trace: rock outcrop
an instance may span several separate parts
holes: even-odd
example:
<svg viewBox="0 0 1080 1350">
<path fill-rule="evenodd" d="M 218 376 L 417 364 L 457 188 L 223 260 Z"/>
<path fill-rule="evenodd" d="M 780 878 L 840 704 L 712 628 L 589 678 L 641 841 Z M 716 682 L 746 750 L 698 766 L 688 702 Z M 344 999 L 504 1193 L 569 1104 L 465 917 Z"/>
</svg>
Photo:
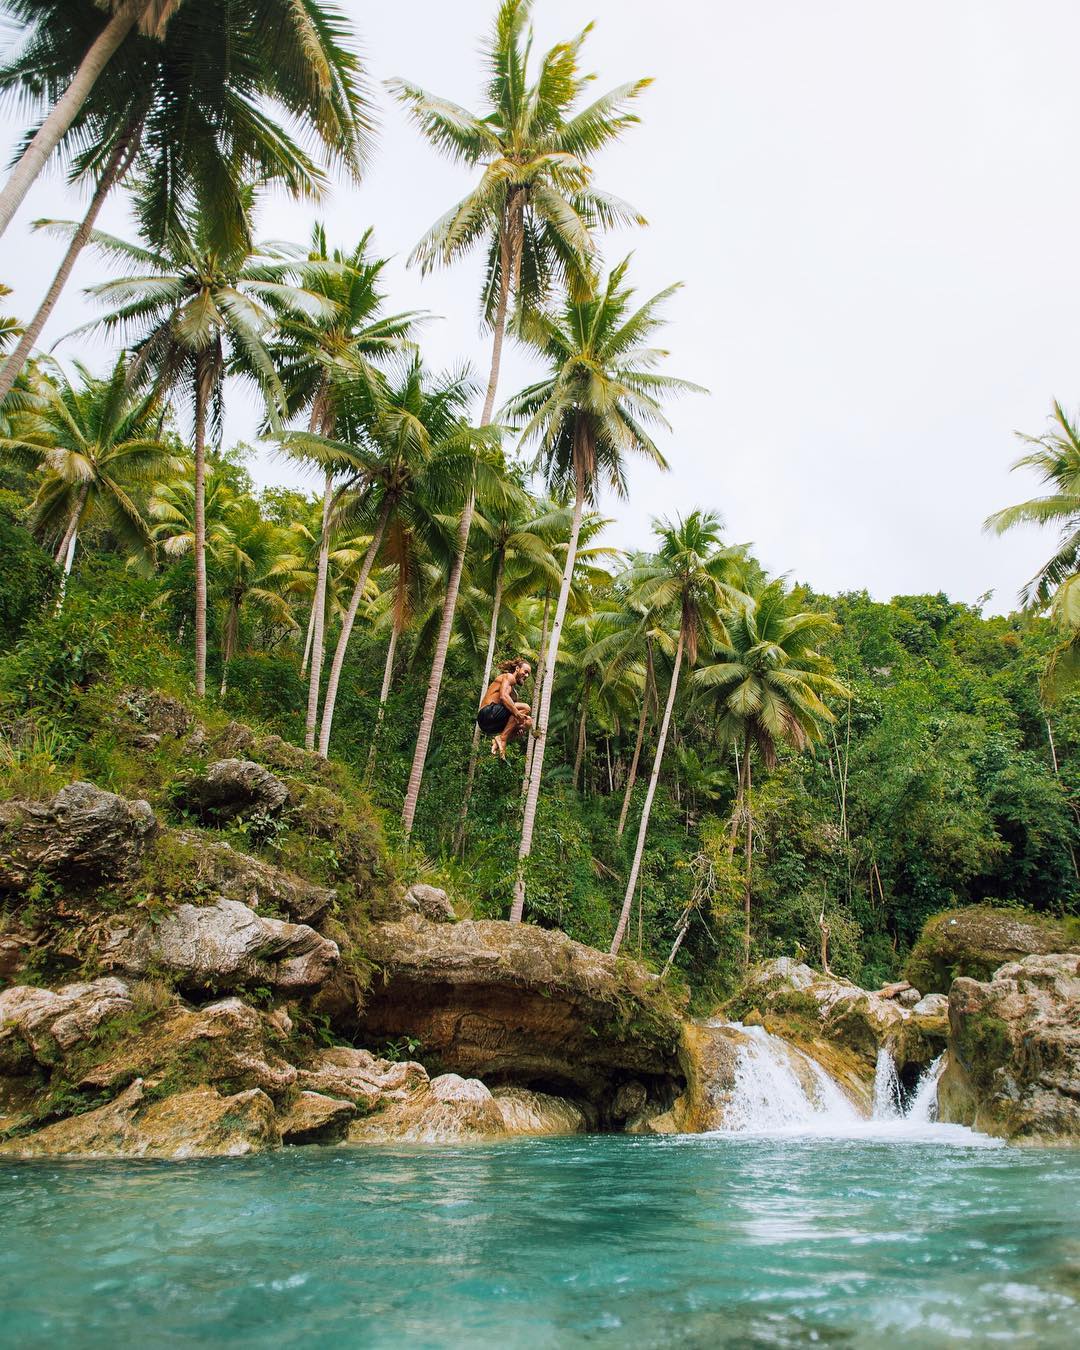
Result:
<svg viewBox="0 0 1080 1350">
<path fill-rule="evenodd" d="M 953 980 L 959 976 L 987 981 L 1000 966 L 1029 956 L 1066 952 L 1080 952 L 1080 921 L 1054 919 L 1017 910 L 978 905 L 947 911 L 928 920 L 906 963 L 905 969 L 909 979 L 923 991 L 948 994 Z"/>
<path fill-rule="evenodd" d="M 337 944 L 308 926 L 262 917 L 237 900 L 220 899 L 206 906 L 183 904 L 157 921 L 127 915 L 109 923 L 100 955 L 104 965 L 130 973 L 168 972 L 182 989 L 220 991 L 259 986 L 285 991 L 307 990 L 321 985 L 332 975 L 340 956 Z"/>
<path fill-rule="evenodd" d="M 307 1065 L 299 1070 L 298 1081 L 302 1088 L 332 1097 L 346 1099 L 369 1113 L 380 1105 L 403 1101 L 428 1084 L 429 1077 L 422 1065 L 409 1061 L 390 1061 L 378 1058 L 366 1050 L 349 1047 L 336 1047 L 323 1050 L 315 1054 Z"/>
<path fill-rule="evenodd" d="M 452 922 L 455 918 L 453 906 L 445 890 L 423 883 L 415 883 L 405 892 L 404 903 L 406 908 L 433 922 Z"/>
<path fill-rule="evenodd" d="M 560 933 L 498 921 L 431 922 L 416 916 L 373 926 L 366 940 L 366 956 L 377 967 L 354 1029 L 365 1040 L 379 1042 L 407 1035 L 419 1041 L 424 1053 L 448 1069 L 498 1085 L 506 1083 L 586 1100 L 599 1108 L 603 1124 L 613 1124 L 612 1108 L 618 1088 L 630 1079 L 641 1083 L 652 1105 L 665 1110 L 684 1085 L 679 1058 L 681 1019 L 654 975 L 573 941 Z"/>
<path fill-rule="evenodd" d="M 456 1074 L 445 1074 L 432 1080 L 401 1101 L 390 1105 L 370 1117 L 355 1121 L 348 1130 L 351 1142 L 413 1142 L 436 1143 L 488 1138 L 508 1133 L 503 1114 L 487 1086 L 476 1079 L 465 1079 Z"/>
<path fill-rule="evenodd" d="M 1080 956 L 1069 953 L 1030 956 L 999 968 L 990 981 L 957 978 L 949 995 L 949 1055 L 938 1093 L 941 1117 L 1011 1141 L 1071 1144 L 1080 1143 Z"/>
<path fill-rule="evenodd" d="M 224 1096 L 211 1087 L 201 1087 L 154 1101 L 142 1081 L 138 1079 L 113 1101 L 96 1109 L 50 1124 L 29 1136 L 0 1143 L 0 1156 L 65 1156 L 181 1159 L 218 1156 L 240 1156 L 280 1147 L 281 1137 L 272 1101 L 258 1089 Z"/>
<path fill-rule="evenodd" d="M 269 907 L 284 910 L 296 923 L 314 924 L 325 916 L 337 898 L 333 889 L 304 880 L 283 869 L 241 852 L 224 842 L 203 840 L 191 831 L 178 831 L 172 836 L 189 856 L 186 860 L 189 870 L 186 883 L 224 898 L 239 901 L 252 908 Z"/>
<path fill-rule="evenodd" d="M 211 763 L 204 772 L 178 785 L 174 793 L 174 800 L 177 805 L 211 821 L 237 819 L 255 814 L 274 815 L 281 811 L 289 801 L 289 790 L 285 784 L 261 764 L 248 760 L 229 758 Z"/>
<path fill-rule="evenodd" d="M 0 803 L 0 891 L 21 892 L 39 877 L 78 890 L 121 882 L 132 876 L 159 827 L 147 801 L 130 801 L 86 782 L 75 782 L 62 789 L 48 802 L 13 800 Z"/>
<path fill-rule="evenodd" d="M 24 1046 L 33 1058 L 44 1064 L 55 1062 L 58 1056 L 86 1040 L 107 1020 L 131 1012 L 133 1007 L 129 986 L 117 978 L 102 978 L 92 982 L 71 984 L 54 991 L 34 986 L 16 986 L 0 991 L 0 1063 L 24 1058 L 16 1046 Z"/>
<path fill-rule="evenodd" d="M 501 1114 L 506 1130 L 513 1135 L 535 1135 L 544 1136 L 578 1134 L 596 1126 L 596 1115 L 587 1105 L 551 1095 L 511 1086 L 494 1088 L 492 1096 Z"/>
<path fill-rule="evenodd" d="M 289 1108 L 280 1123 L 282 1142 L 286 1145 L 326 1144 L 341 1142 L 346 1136 L 349 1125 L 358 1113 L 354 1102 L 330 1097 L 311 1091 L 302 1091 Z"/>
</svg>

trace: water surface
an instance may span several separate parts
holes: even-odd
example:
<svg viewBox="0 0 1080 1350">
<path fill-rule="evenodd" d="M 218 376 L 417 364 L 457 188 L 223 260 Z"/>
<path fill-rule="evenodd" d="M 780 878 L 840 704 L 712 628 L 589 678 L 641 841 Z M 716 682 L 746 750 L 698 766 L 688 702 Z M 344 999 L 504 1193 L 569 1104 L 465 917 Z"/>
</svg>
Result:
<svg viewBox="0 0 1080 1350">
<path fill-rule="evenodd" d="M 888 1340 L 907 1347 L 997 1344 L 1080 1346 L 1080 1153 L 983 1147 L 974 1136 L 930 1127 L 900 1137 L 895 1126 L 871 1123 L 846 1137 L 777 1136 L 643 1138 L 607 1136 L 434 1148 L 299 1149 L 254 1159 L 175 1163 L 7 1163 L 0 1167 L 0 1342 L 27 1346 L 528 1346 L 879 1346 Z"/>
</svg>

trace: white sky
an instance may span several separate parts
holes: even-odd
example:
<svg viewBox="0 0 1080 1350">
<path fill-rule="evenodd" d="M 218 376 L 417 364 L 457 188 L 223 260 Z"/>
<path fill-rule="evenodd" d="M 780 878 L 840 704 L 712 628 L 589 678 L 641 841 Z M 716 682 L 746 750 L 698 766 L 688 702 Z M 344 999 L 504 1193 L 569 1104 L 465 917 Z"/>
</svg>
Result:
<svg viewBox="0 0 1080 1350">
<path fill-rule="evenodd" d="M 669 306 L 669 369 L 712 390 L 671 407 L 670 474 L 634 465 L 628 502 L 606 502 L 617 545 L 647 545 L 650 517 L 705 506 L 721 511 L 732 541 L 752 541 L 763 564 L 827 591 L 865 587 L 878 597 L 941 589 L 968 602 L 992 589 L 991 610 L 1004 610 L 1054 540 L 1031 532 L 994 540 L 979 531 L 988 512 L 1035 492 L 1034 480 L 1006 472 L 1017 449 L 1012 430 L 1041 431 L 1053 396 L 1072 407 L 1080 398 L 1080 334 L 1072 309 L 1080 284 L 1080 187 L 1074 166 L 1080 127 L 1080 6 L 1073 0 L 910 0 L 902 6 L 856 0 L 587 0 L 536 0 L 538 44 L 542 49 L 596 19 L 585 55 L 602 88 L 645 74 L 657 81 L 641 101 L 642 124 L 598 161 L 598 184 L 629 199 L 649 217 L 650 228 L 606 241 L 609 260 L 633 249 L 632 278 L 643 294 L 680 279 L 686 287 Z M 471 360 L 482 373 L 488 354 L 477 324 L 479 260 L 422 280 L 403 261 L 423 230 L 469 186 L 466 172 L 439 159 L 380 90 L 382 132 L 372 171 L 361 188 L 338 189 L 321 207 L 333 241 L 348 244 L 371 223 L 380 249 L 396 256 L 389 275 L 394 308 L 424 307 L 445 317 L 428 328 L 425 349 L 433 366 Z M 375 81 L 401 74 L 472 107 L 479 101 L 478 43 L 494 12 L 496 0 L 400 0 L 384 5 L 341 0 L 356 22 Z M 62 249 L 27 227 L 34 217 L 79 215 L 82 205 L 56 175 L 36 186 L 4 241 L 0 278 L 16 290 L 7 308 L 26 316 L 42 294 Z M 103 272 L 87 254 L 45 334 L 49 343 L 92 314 L 78 292 Z M 313 209 L 274 198 L 260 213 L 261 236 L 306 240 Z M 232 438 L 253 433 L 255 407 L 237 390 L 229 413 Z M 301 481 L 268 452 L 254 467 L 257 482 Z M 528 359 L 516 352 L 505 364 L 501 398 L 531 375 Z M 103 212 L 102 227 L 126 232 L 124 208 L 118 201 Z M 82 342 L 83 358 L 103 365 L 109 355 Z"/>
</svg>

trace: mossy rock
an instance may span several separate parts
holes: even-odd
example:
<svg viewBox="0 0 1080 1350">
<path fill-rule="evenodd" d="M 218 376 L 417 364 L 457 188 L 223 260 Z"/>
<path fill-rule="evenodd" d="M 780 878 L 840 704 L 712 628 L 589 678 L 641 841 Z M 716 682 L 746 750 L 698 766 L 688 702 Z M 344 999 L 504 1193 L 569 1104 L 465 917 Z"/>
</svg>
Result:
<svg viewBox="0 0 1080 1350">
<path fill-rule="evenodd" d="M 948 993 L 954 979 L 962 976 L 987 981 L 1001 965 L 1029 956 L 1080 950 L 1080 919 L 1056 919 L 1018 910 L 979 905 L 945 911 L 928 920 L 906 963 L 904 976 L 923 993 Z"/>
</svg>

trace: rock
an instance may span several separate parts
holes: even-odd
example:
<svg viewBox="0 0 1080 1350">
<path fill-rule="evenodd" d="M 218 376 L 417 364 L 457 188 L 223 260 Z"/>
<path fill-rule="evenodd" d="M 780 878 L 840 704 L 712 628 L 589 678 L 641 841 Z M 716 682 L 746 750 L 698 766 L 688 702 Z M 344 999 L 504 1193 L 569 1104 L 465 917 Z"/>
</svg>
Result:
<svg viewBox="0 0 1080 1350">
<path fill-rule="evenodd" d="M 415 883 L 407 889 L 405 896 L 405 904 L 407 908 L 434 922 L 453 922 L 455 917 L 454 909 L 445 890 L 422 883 Z"/>
<path fill-rule="evenodd" d="M 694 1022 L 685 1025 L 681 1053 L 687 1085 L 686 1090 L 673 1107 L 670 1129 L 685 1133 L 700 1133 L 722 1128 L 725 1108 L 734 1087 L 739 1049 L 747 1038 L 731 1026 Z M 664 1127 L 660 1132 L 670 1132 Z"/>
<path fill-rule="evenodd" d="M 334 1098 L 310 1091 L 302 1091 L 280 1122 L 282 1142 L 287 1145 L 323 1144 L 340 1142 L 345 1138 L 350 1121 L 358 1114 L 354 1102 Z"/>
<path fill-rule="evenodd" d="M 931 993 L 923 996 L 912 1008 L 912 1013 L 917 1017 L 947 1017 L 949 1003 L 947 995 L 937 993 Z"/>
<path fill-rule="evenodd" d="M 0 935 L 0 985 L 12 983 L 25 971 L 36 941 L 31 933 L 17 929 Z"/>
<path fill-rule="evenodd" d="M 385 1102 L 403 1101 L 428 1083 L 428 1074 L 421 1064 L 408 1061 L 394 1062 L 377 1058 L 368 1051 L 349 1047 L 337 1047 L 319 1051 L 305 1068 L 299 1069 L 298 1082 L 303 1088 L 335 1097 L 345 1098 L 369 1112 Z"/>
<path fill-rule="evenodd" d="M 923 991 L 947 994 L 954 978 L 962 976 L 985 981 L 1003 964 L 1020 960 L 1027 956 L 1067 952 L 1080 952 L 1080 919 L 1058 920 L 1021 911 L 980 905 L 947 911 L 928 920 L 906 963 L 905 974 Z"/>
<path fill-rule="evenodd" d="M 898 994 L 897 999 L 903 1007 L 913 1009 L 921 1000 L 922 996 L 919 990 L 912 987 L 909 987 Z"/>
<path fill-rule="evenodd" d="M 456 1074 L 445 1074 L 420 1087 L 401 1101 L 392 1103 L 372 1116 L 353 1122 L 349 1129 L 349 1139 L 353 1142 L 409 1142 L 442 1143 L 504 1135 L 508 1133 L 502 1112 L 489 1090 L 483 1083 L 473 1079 L 467 1080 Z"/>
<path fill-rule="evenodd" d="M 650 1102 L 664 1109 L 682 1089 L 683 1079 L 678 1057 L 681 1018 L 658 980 L 631 962 L 620 961 L 570 940 L 560 933 L 498 921 L 465 921 L 455 924 L 433 923 L 415 915 L 400 921 L 373 925 L 366 938 L 365 955 L 378 969 L 352 1029 L 374 1043 L 412 1035 L 438 1063 L 462 1075 L 554 1091 L 593 1103 L 605 1115 L 621 1083 L 635 1078 L 645 1086 Z"/>
<path fill-rule="evenodd" d="M 978 1130 L 1019 1143 L 1080 1144 L 1080 958 L 1074 953 L 1029 956 L 1000 968 L 989 982 L 960 977 L 954 982 L 949 998 L 949 1054 L 938 1092 L 941 1119 L 971 1125 Z"/>
<path fill-rule="evenodd" d="M 128 985 L 116 978 L 102 978 L 92 982 L 67 985 L 55 991 L 33 986 L 15 986 L 0 992 L 0 1056 L 6 1042 L 17 1036 L 24 1042 L 35 1059 L 46 1064 L 55 1062 L 59 1052 L 66 1052 L 85 1041 L 107 1020 L 131 1012 L 133 1007 Z"/>
<path fill-rule="evenodd" d="M 107 928 L 102 951 L 102 962 L 112 968 L 136 974 L 158 970 L 168 971 L 185 990 L 227 990 L 260 985 L 287 992 L 319 986 L 329 977 L 340 960 L 337 944 L 308 927 L 259 916 L 239 901 L 221 899 L 202 907 L 185 903 L 156 922 L 130 915 L 113 921 Z"/>
<path fill-rule="evenodd" d="M 114 1091 L 138 1078 L 154 1085 L 167 1080 L 181 1086 L 214 1084 L 230 1088 L 258 1089 L 273 1099 L 284 1097 L 297 1081 L 297 1070 L 278 1053 L 281 1034 L 270 1018 L 236 998 L 229 998 L 194 1009 L 177 1005 L 158 1014 L 139 1031 L 108 1051 L 98 1063 L 83 1070 L 78 1086 L 85 1092 Z"/>
<path fill-rule="evenodd" d="M 515 1135 L 563 1135 L 583 1133 L 590 1128 L 590 1115 L 584 1107 L 561 1097 L 511 1086 L 493 1088 L 492 1094 L 508 1133 Z"/>
<path fill-rule="evenodd" d="M 486 1103 L 492 1099 L 492 1095 L 487 1086 L 477 1079 L 465 1079 L 455 1073 L 446 1073 L 430 1081 L 430 1092 L 438 1101 L 453 1102 Z"/>
<path fill-rule="evenodd" d="M 133 689 L 126 692 L 120 700 L 121 706 L 145 732 L 159 739 L 166 737 L 177 739 L 189 732 L 195 723 L 194 715 L 182 702 L 160 691 Z"/>
<path fill-rule="evenodd" d="M 646 1110 L 648 1099 L 647 1092 L 643 1084 L 636 1080 L 630 1080 L 621 1084 L 615 1093 L 610 1108 L 611 1119 L 618 1124 L 625 1124 L 640 1117 Z"/>
<path fill-rule="evenodd" d="M 177 788 L 174 798 L 177 805 L 209 820 L 226 820 L 259 814 L 272 816 L 280 812 L 289 800 L 289 789 L 265 767 L 251 760 L 223 759 L 209 765 L 203 773 L 186 781 Z"/>
<path fill-rule="evenodd" d="M 901 995 L 906 993 L 912 989 L 910 982 L 906 981 L 901 981 L 887 984 L 878 991 L 881 997 L 888 999 L 898 998 Z"/>
<path fill-rule="evenodd" d="M 26 1157 L 49 1156 L 184 1158 L 248 1155 L 279 1147 L 281 1140 L 272 1101 L 257 1089 L 223 1096 L 211 1087 L 201 1087 L 153 1102 L 140 1079 L 135 1081 L 115 1101 L 91 1111 L 46 1126 L 34 1133 L 0 1143 L 0 1155 Z"/>
<path fill-rule="evenodd" d="M 214 745 L 217 753 L 232 757 L 239 756 L 252 749 L 256 741 L 256 734 L 250 727 L 235 721 L 230 721 L 222 731 L 215 736 Z"/>
<path fill-rule="evenodd" d="M 272 907 L 284 909 L 294 921 L 310 924 L 322 918 L 336 901 L 336 891 L 307 881 L 282 869 L 238 851 L 225 842 L 209 841 L 191 831 L 180 831 L 174 837 L 191 853 L 189 882 L 228 899 L 237 900 L 253 908 Z"/>
<path fill-rule="evenodd" d="M 130 801 L 85 782 L 76 782 L 63 789 L 46 803 L 13 800 L 0 804 L 0 890 L 22 891 L 37 878 L 44 877 L 55 883 L 83 889 L 122 881 L 133 875 L 159 826 L 147 801 Z"/>
</svg>

